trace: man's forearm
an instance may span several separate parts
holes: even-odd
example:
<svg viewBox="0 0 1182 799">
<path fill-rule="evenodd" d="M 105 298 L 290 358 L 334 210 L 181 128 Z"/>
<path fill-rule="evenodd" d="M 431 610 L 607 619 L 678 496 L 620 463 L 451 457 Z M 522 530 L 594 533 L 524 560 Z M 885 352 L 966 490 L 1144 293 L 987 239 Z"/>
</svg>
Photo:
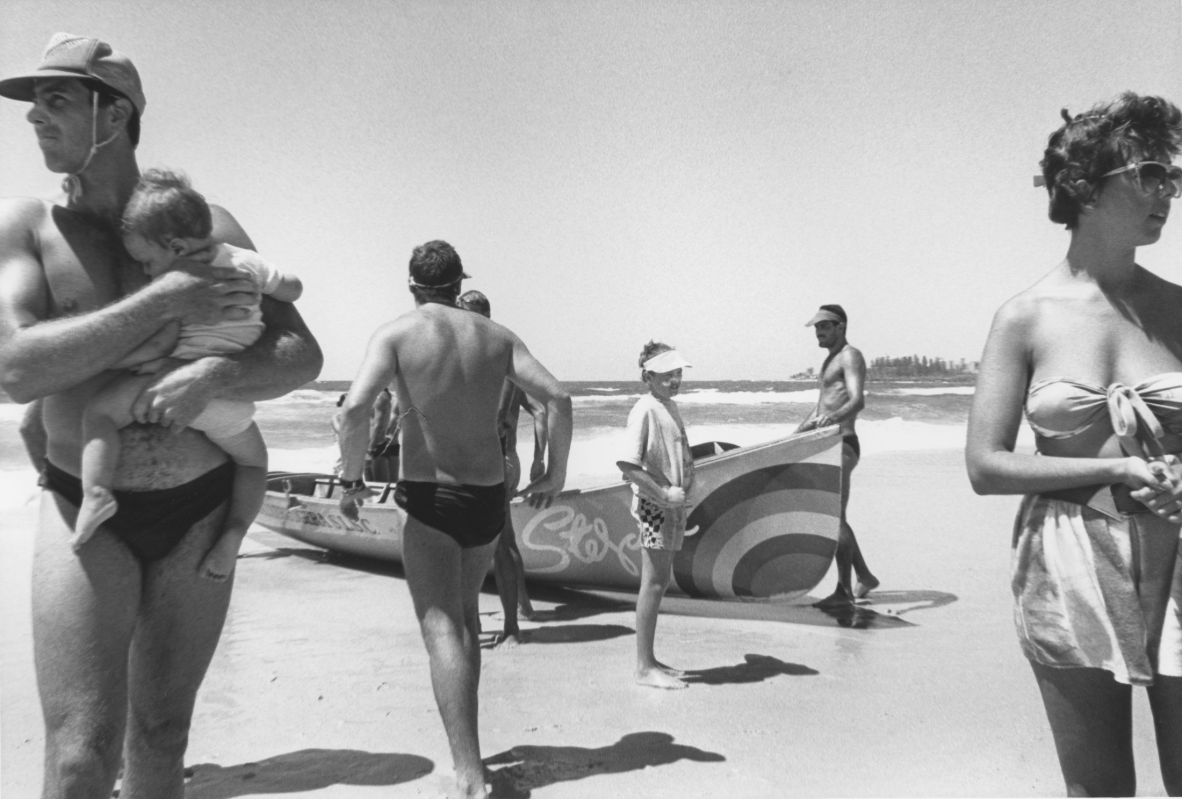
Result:
<svg viewBox="0 0 1182 799">
<path fill-rule="evenodd" d="M 546 442 L 549 452 L 547 472 L 551 475 L 556 475 L 565 478 L 573 430 L 573 416 L 572 405 L 569 395 L 546 402 Z"/>
<path fill-rule="evenodd" d="M 112 367 L 160 329 L 171 309 L 169 298 L 149 287 L 114 304 L 87 314 L 35 323 L 14 331 L 0 347 L 0 384 L 16 402 L 26 402 L 70 388 Z"/>
<path fill-rule="evenodd" d="M 363 477 L 365 465 L 365 458 L 369 440 L 369 417 L 364 405 L 353 408 L 346 408 L 340 415 L 339 449 L 341 453 L 342 469 L 341 478 L 347 480 L 359 479 Z"/>
<path fill-rule="evenodd" d="M 262 401 L 283 396 L 313 380 L 319 375 L 324 360 L 318 344 L 292 305 L 263 298 L 263 311 L 266 328 L 262 336 L 251 347 L 233 355 L 204 359 L 211 379 L 218 388 L 215 393 L 219 398 L 246 401 Z"/>
<path fill-rule="evenodd" d="M 855 416 L 861 411 L 864 406 L 864 401 L 860 398 L 852 398 L 828 415 L 831 422 L 836 423 L 840 423 L 850 418 Z"/>
</svg>

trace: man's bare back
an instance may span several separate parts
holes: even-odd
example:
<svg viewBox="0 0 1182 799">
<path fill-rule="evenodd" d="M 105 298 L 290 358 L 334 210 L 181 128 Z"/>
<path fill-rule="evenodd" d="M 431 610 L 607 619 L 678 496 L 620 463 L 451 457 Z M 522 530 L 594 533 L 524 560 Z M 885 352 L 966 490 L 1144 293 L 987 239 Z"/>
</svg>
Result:
<svg viewBox="0 0 1182 799">
<path fill-rule="evenodd" d="M 438 303 L 428 303 L 396 320 L 380 332 L 398 366 L 394 387 L 402 420 L 402 477 L 408 480 L 491 486 L 504 481 L 504 468 L 497 424 L 497 414 L 505 381 L 512 373 L 512 358 L 515 336 L 505 328 L 477 314 Z"/>
</svg>

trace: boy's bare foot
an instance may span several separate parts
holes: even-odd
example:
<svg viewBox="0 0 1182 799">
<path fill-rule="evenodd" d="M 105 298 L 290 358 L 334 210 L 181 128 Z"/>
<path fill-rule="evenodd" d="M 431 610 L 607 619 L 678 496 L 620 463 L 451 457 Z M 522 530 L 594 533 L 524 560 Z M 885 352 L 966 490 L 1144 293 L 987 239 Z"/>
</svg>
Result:
<svg viewBox="0 0 1182 799">
<path fill-rule="evenodd" d="M 528 598 L 520 599 L 518 610 L 520 616 L 525 619 L 531 621 L 536 620 L 537 614 L 530 601 Z"/>
<path fill-rule="evenodd" d="M 852 607 L 853 603 L 853 599 L 843 586 L 839 585 L 833 594 L 813 604 L 813 607 L 821 609 L 835 609 Z"/>
<path fill-rule="evenodd" d="M 868 575 L 865 579 L 859 579 L 856 584 L 854 591 L 854 597 L 857 599 L 865 598 L 871 591 L 879 587 L 880 581 L 872 575 Z"/>
<path fill-rule="evenodd" d="M 111 518 L 118 511 L 118 506 L 113 494 L 109 489 L 99 486 L 94 486 L 84 491 L 78 515 L 75 524 L 75 532 L 71 542 L 72 548 L 76 551 L 93 536 L 101 524 Z"/>
<path fill-rule="evenodd" d="M 242 537 L 227 534 L 223 534 L 203 560 L 199 567 L 199 575 L 204 578 L 216 582 L 224 582 L 230 575 L 234 569 Z"/>
<path fill-rule="evenodd" d="M 658 666 L 645 669 L 638 669 L 636 673 L 636 683 L 643 686 L 673 690 L 684 689 L 688 687 L 686 683 L 674 676 L 665 672 Z"/>
<path fill-rule="evenodd" d="M 518 629 L 513 631 L 506 631 L 495 638 L 493 646 L 499 649 L 512 649 L 517 647 L 525 641 L 524 634 Z"/>
</svg>

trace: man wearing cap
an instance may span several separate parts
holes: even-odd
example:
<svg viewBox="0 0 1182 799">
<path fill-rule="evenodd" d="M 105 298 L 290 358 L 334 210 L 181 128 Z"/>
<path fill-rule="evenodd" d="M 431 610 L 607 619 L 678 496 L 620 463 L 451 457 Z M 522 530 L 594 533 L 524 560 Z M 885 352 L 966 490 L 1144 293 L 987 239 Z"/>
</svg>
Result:
<svg viewBox="0 0 1182 799">
<path fill-rule="evenodd" d="M 798 428 L 797 432 L 840 424 L 842 435 L 842 474 L 841 521 L 836 556 L 839 583 L 833 594 L 817 603 L 817 607 L 851 607 L 855 598 L 862 598 L 879 585 L 879 581 L 868 569 L 853 531 L 846 519 L 851 475 L 860 458 L 860 447 L 855 428 L 856 416 L 864 408 L 865 361 L 860 351 L 846 341 L 847 314 L 839 304 L 826 304 L 805 325 L 814 327 L 819 347 L 829 350 L 818 379 L 819 396 L 816 407 Z M 858 583 L 853 589 L 850 584 L 851 566 L 857 575 Z"/>
<path fill-rule="evenodd" d="M 432 683 L 453 758 L 460 796 L 487 797 L 479 746 L 477 712 L 480 654 L 478 634 L 478 599 L 506 513 L 504 465 L 498 427 L 498 410 L 506 378 L 545 405 L 549 456 L 545 472 L 522 491 L 539 499 L 557 496 L 564 483 L 572 429 L 571 399 L 560 383 L 532 356 L 521 340 L 504 326 L 455 306 L 465 276 L 458 253 L 444 241 L 431 241 L 414 249 L 410 263 L 410 289 L 417 307 L 376 330 L 343 407 L 340 441 L 343 462 L 341 510 L 354 520 L 368 492 L 362 479 L 370 407 L 381 388 L 393 385 L 401 418 L 402 461 L 394 501 L 406 511 L 402 555 L 408 584 L 429 657 Z"/>
<path fill-rule="evenodd" d="M 137 424 L 121 431 L 123 450 L 116 481 L 121 510 L 77 553 L 69 544 L 78 504 L 68 484 L 79 475 L 81 416 L 90 398 L 112 377 L 111 366 L 170 324 L 242 319 L 257 290 L 235 270 L 192 262 L 152 283 L 122 247 L 119 220 L 140 175 L 135 154 L 145 100 L 137 71 L 128 58 L 97 39 L 57 33 L 33 72 L 0 80 L 0 96 L 33 103 L 28 115 L 49 170 L 66 175 L 65 195 L 52 202 L 26 198 L 0 201 L 0 384 L 16 402 L 41 401 L 47 459 L 62 480 L 43 492 L 33 569 L 33 631 L 37 678 L 46 725 L 44 797 L 111 795 L 122 755 L 126 757 L 121 796 L 157 799 L 183 796 L 183 757 L 195 698 L 220 634 L 233 584 L 200 580 L 197 567 L 219 537 L 230 486 L 209 479 L 227 459 L 223 451 L 186 426 L 212 397 L 261 401 L 289 392 L 318 375 L 321 359 L 315 342 L 292 305 L 261 299 L 266 331 L 255 345 L 236 355 L 200 359 L 159 375 L 136 402 Z M 214 206 L 214 238 L 252 250 L 250 239 L 229 213 Z M 152 555 L 136 554 L 124 543 L 134 537 L 151 545 Z"/>
</svg>

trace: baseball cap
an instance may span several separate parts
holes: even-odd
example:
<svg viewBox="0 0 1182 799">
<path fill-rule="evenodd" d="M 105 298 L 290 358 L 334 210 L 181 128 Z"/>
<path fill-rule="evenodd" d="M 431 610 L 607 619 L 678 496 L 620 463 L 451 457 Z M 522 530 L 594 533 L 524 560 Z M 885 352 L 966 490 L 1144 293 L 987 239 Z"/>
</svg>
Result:
<svg viewBox="0 0 1182 799">
<path fill-rule="evenodd" d="M 49 78 L 78 78 L 95 80 L 125 95 L 142 116 L 146 102 L 137 70 L 127 56 L 114 50 L 109 44 L 98 39 L 57 32 L 50 40 L 39 64 L 33 71 L 0 80 L 0 95 L 12 99 L 30 102 L 34 99 L 34 80 Z"/>
</svg>

